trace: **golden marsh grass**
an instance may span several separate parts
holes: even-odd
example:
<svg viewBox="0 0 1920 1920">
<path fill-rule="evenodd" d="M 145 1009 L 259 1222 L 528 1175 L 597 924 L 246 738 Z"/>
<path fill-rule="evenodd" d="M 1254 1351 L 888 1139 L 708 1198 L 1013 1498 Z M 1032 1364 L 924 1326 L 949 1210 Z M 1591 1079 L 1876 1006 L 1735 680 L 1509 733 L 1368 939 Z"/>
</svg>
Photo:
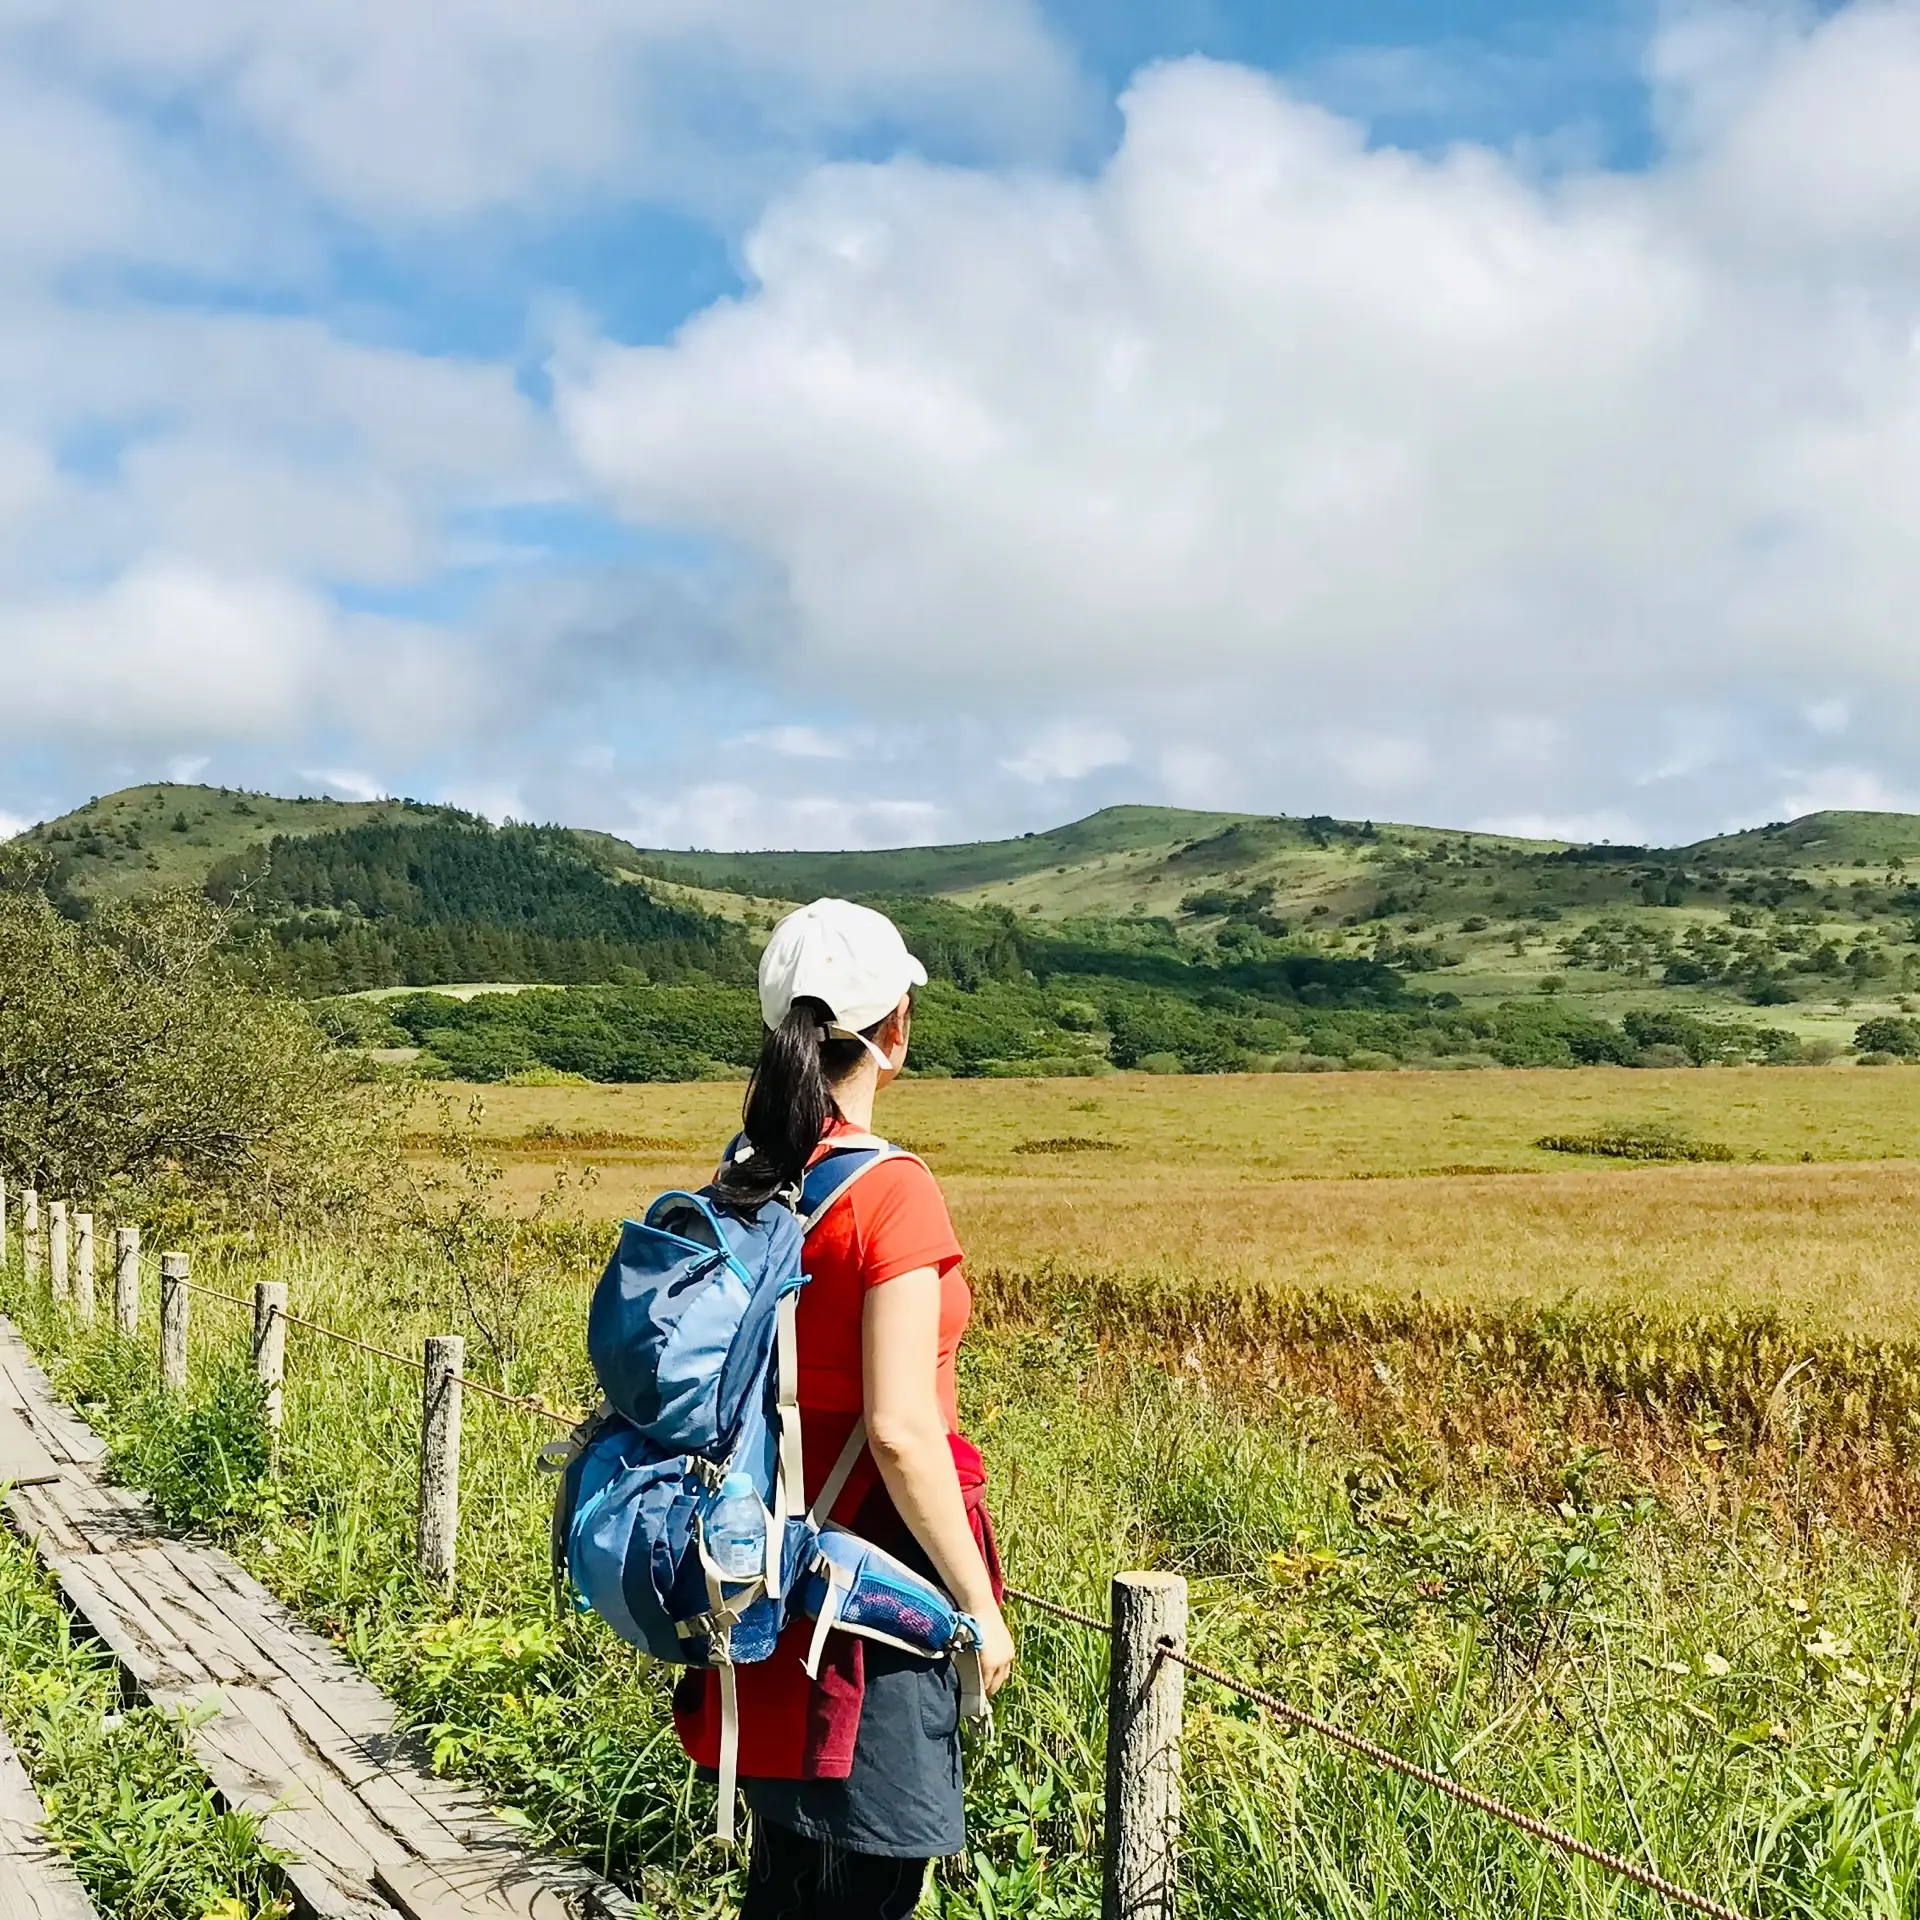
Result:
<svg viewBox="0 0 1920 1920">
<path fill-rule="evenodd" d="M 1920 1156 L 1920 1073 L 1852 1068 L 1289 1075 L 1048 1081 L 906 1081 L 885 1097 L 881 1125 L 928 1156 L 944 1183 L 976 1273 L 1069 1275 L 1215 1288 L 1304 1288 L 1423 1295 L 1488 1306 L 1531 1300 L 1690 1313 L 1724 1307 L 1774 1310 L 1825 1331 L 1883 1338 L 1920 1333 Z M 738 1113 L 738 1084 L 669 1086 L 453 1089 L 454 1101 L 483 1100 L 482 1141 L 507 1161 L 507 1192 L 528 1200 L 563 1162 L 598 1170 L 585 1207 L 609 1218 L 634 1210 L 665 1185 L 702 1180 Z M 1543 1152 L 1534 1141 L 1615 1121 L 1657 1121 L 1733 1149 L 1732 1164 L 1639 1166 Z M 1082 1140 L 1117 1149 L 1030 1150 Z"/>
</svg>

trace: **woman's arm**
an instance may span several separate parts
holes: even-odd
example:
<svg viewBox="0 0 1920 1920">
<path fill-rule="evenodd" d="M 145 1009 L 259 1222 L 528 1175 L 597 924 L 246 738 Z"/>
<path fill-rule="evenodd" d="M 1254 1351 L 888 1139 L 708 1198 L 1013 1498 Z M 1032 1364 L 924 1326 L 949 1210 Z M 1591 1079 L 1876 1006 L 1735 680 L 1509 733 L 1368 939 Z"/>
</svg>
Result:
<svg viewBox="0 0 1920 1920">
<path fill-rule="evenodd" d="M 936 1392 L 941 1286 L 939 1273 L 929 1266 L 867 1288 L 863 1313 L 863 1372 L 868 1443 L 894 1505 L 930 1559 L 952 1599 L 981 1624 L 983 1676 L 988 1693 L 999 1689 L 1012 1663 L 1014 1650 L 969 1521 Z"/>
</svg>

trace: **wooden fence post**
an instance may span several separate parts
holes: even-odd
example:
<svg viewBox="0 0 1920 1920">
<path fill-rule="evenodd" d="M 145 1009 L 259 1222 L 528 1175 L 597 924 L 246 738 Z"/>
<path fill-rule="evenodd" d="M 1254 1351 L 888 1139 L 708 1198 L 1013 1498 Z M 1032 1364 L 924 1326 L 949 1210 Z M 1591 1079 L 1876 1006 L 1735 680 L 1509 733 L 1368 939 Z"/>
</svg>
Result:
<svg viewBox="0 0 1920 1920">
<path fill-rule="evenodd" d="M 51 1293 L 56 1304 L 66 1305 L 70 1296 L 70 1239 L 67 1204 L 64 1200 L 54 1199 L 48 1205 L 48 1243 Z"/>
<path fill-rule="evenodd" d="M 78 1212 L 71 1217 L 74 1237 L 72 1283 L 73 1308 L 77 1319 L 81 1324 L 91 1324 L 96 1313 L 96 1277 L 94 1219 L 92 1212 Z"/>
<path fill-rule="evenodd" d="M 285 1282 L 257 1280 L 254 1295 L 253 1360 L 255 1374 L 262 1388 L 265 1417 L 269 1433 L 277 1440 L 283 1420 L 283 1392 L 288 1288 Z"/>
<path fill-rule="evenodd" d="M 189 1257 L 183 1252 L 163 1252 L 161 1256 L 160 1332 L 161 1376 L 163 1387 L 169 1390 L 184 1389 L 187 1377 L 187 1344 L 189 1313 Z"/>
<path fill-rule="evenodd" d="M 140 1229 L 136 1226 L 122 1226 L 115 1230 L 115 1273 L 114 1316 L 117 1332 L 130 1338 L 137 1334 L 139 1318 L 139 1293 Z"/>
<path fill-rule="evenodd" d="M 39 1197 L 36 1190 L 30 1187 L 22 1191 L 22 1247 L 24 1276 L 30 1280 L 38 1278 L 43 1262 L 43 1246 Z"/>
<path fill-rule="evenodd" d="M 1163 1637 L 1184 1650 L 1188 1586 L 1183 1576 L 1138 1571 L 1116 1575 L 1111 1588 L 1112 1631 L 1107 1754 L 1103 1920 L 1174 1920 L 1177 1883 L 1184 1669 L 1162 1655 Z"/>
<path fill-rule="evenodd" d="M 459 1514 L 460 1453 L 464 1337 L 456 1335 L 430 1337 L 426 1342 L 418 1532 L 418 1559 L 422 1573 L 434 1583 L 450 1588 L 455 1576 Z"/>
</svg>

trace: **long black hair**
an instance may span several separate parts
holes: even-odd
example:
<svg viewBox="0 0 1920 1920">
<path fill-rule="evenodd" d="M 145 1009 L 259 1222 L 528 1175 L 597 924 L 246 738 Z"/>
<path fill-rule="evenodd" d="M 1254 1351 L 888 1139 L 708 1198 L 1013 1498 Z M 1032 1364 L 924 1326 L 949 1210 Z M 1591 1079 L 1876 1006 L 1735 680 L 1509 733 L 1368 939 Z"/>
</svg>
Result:
<svg viewBox="0 0 1920 1920">
<path fill-rule="evenodd" d="M 731 1155 L 714 1182 L 718 1197 L 725 1206 L 751 1213 L 784 1190 L 796 1188 L 830 1121 L 841 1114 L 831 1088 L 850 1073 L 866 1052 L 859 1040 L 825 1037 L 834 1016 L 824 1002 L 811 998 L 796 998 L 781 1025 L 768 1033 L 750 1080 L 743 1108 L 743 1140 L 737 1158 Z M 893 1016 L 890 1012 L 866 1031 L 867 1039 L 877 1035 Z"/>
</svg>

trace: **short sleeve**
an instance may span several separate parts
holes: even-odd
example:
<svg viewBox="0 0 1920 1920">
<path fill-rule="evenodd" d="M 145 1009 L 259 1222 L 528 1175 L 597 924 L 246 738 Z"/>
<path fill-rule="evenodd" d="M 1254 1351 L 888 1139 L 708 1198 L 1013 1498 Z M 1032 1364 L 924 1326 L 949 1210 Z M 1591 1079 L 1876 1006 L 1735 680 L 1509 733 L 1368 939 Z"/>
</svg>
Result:
<svg viewBox="0 0 1920 1920">
<path fill-rule="evenodd" d="M 934 1268 L 943 1278 L 962 1262 L 963 1255 L 944 1198 L 931 1172 L 917 1160 L 902 1158 L 876 1168 L 854 1184 L 847 1197 L 852 1206 L 862 1285 L 869 1288 L 922 1268 Z"/>
</svg>

